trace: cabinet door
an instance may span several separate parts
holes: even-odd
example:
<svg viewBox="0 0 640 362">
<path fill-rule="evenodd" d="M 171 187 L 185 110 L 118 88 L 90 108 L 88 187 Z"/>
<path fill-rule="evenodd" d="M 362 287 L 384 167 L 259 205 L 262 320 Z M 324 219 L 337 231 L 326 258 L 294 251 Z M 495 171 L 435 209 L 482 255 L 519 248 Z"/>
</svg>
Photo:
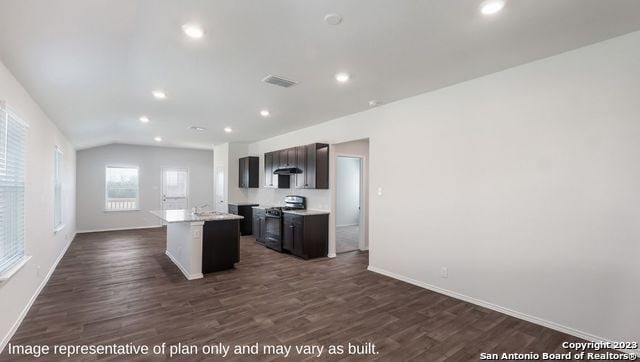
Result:
<svg viewBox="0 0 640 362">
<path fill-rule="evenodd" d="M 305 146 L 306 152 L 305 151 L 306 157 L 306 172 L 305 183 L 304 188 L 308 188 L 312 189 L 316 188 L 316 144 L 313 144 Z"/>
<path fill-rule="evenodd" d="M 285 214 L 283 226 L 284 224 L 283 234 L 284 232 L 283 239 L 283 249 L 293 252 L 294 246 L 294 225 L 290 216 Z"/>
<path fill-rule="evenodd" d="M 274 153 L 270 152 L 271 153 L 265 153 L 264 156 L 264 163 L 265 183 L 265 187 L 274 187 L 274 182 L 273 184 L 274 178 L 273 171 L 274 157 Z"/>
<path fill-rule="evenodd" d="M 278 168 L 285 168 L 289 167 L 288 156 L 286 148 L 285 150 L 281 150 L 277 151 L 278 157 Z"/>
<path fill-rule="evenodd" d="M 247 158 L 241 158 L 240 157 L 239 162 L 239 163 L 238 184 L 239 188 L 243 188 L 247 187 L 246 182 L 246 178 L 247 174 L 246 170 L 247 162 Z"/>
<path fill-rule="evenodd" d="M 286 150 L 287 156 L 287 161 L 288 167 L 295 167 L 297 166 L 296 157 L 296 147 L 293 147 Z"/>
<path fill-rule="evenodd" d="M 325 144 L 319 144 L 316 146 L 315 157 L 316 155 L 315 166 L 315 183 L 314 188 L 319 189 L 329 189 L 329 146 Z"/>
<path fill-rule="evenodd" d="M 287 250 L 296 256 L 305 257 L 304 252 L 304 217 L 299 215 L 285 214 L 284 218 L 283 243 L 283 249 Z"/>
<path fill-rule="evenodd" d="M 300 216 L 296 216 L 292 224 L 292 230 L 291 232 L 293 236 L 293 249 L 291 250 L 293 254 L 301 257 L 305 257 L 304 232 L 304 222 L 303 224 L 304 217 Z"/>
<path fill-rule="evenodd" d="M 247 165 L 245 169 L 246 176 L 245 177 L 246 183 L 245 187 L 252 188 L 259 188 L 259 157 L 247 157 Z"/>
<path fill-rule="evenodd" d="M 302 171 L 301 173 L 295 175 L 295 183 L 294 188 L 305 188 L 307 173 L 307 168 L 306 159 L 307 161 L 306 152 L 306 146 L 300 146 L 295 148 L 296 158 L 296 167 Z"/>
<path fill-rule="evenodd" d="M 272 166 L 270 172 L 272 176 L 272 187 L 277 188 L 278 186 L 278 175 L 274 175 L 273 172 L 277 169 L 279 168 L 280 160 L 280 155 L 278 151 L 274 151 L 276 152 L 272 152 L 273 158 Z"/>
</svg>

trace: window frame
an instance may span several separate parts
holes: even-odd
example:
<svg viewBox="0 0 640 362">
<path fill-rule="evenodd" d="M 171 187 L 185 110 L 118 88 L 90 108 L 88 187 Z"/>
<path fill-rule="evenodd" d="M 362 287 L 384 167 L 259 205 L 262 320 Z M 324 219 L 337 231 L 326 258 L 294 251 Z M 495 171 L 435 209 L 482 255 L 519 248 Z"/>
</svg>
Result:
<svg viewBox="0 0 640 362">
<path fill-rule="evenodd" d="M 141 181 L 140 176 L 140 168 L 138 165 L 118 164 L 106 164 L 104 170 L 105 170 L 104 183 L 104 212 L 108 213 L 117 212 L 131 212 L 140 211 L 140 185 Z M 137 207 L 129 209 L 111 209 L 107 208 L 108 200 L 109 200 L 108 193 L 108 168 L 123 168 L 136 169 L 137 174 L 138 178 L 135 203 Z"/>
<path fill-rule="evenodd" d="M 56 233 L 64 229 L 65 225 L 64 218 L 64 204 L 63 200 L 64 190 L 64 184 L 63 180 L 64 176 L 64 154 L 62 150 L 59 146 L 54 146 L 54 179 L 53 183 L 54 191 L 53 189 L 54 206 L 53 225 L 54 223 L 53 231 Z M 58 224 L 56 224 L 56 213 L 60 212 L 60 219 Z M 59 199 L 55 196 L 59 186 L 59 193 L 60 191 Z M 59 206 L 55 201 L 59 200 Z"/>
<path fill-rule="evenodd" d="M 25 266 L 32 257 L 27 253 L 26 232 L 26 205 L 23 200 L 22 206 L 22 213 L 23 217 L 22 224 L 22 255 L 17 258 L 0 270 L 0 287 Z M 23 167 L 24 171 L 23 178 L 24 178 L 22 190 L 23 194 L 23 199 L 26 197 L 26 191 L 27 187 L 26 182 L 28 171 L 27 167 L 28 161 L 28 147 L 29 133 L 28 131 L 30 127 L 29 123 L 23 120 L 12 108 L 8 106 L 6 101 L 0 99 L 0 111 L 4 112 L 6 124 L 5 136 L 9 137 L 7 133 L 9 125 L 8 122 L 10 119 L 20 124 L 24 129 L 24 143 L 23 147 L 24 161 Z M 8 142 L 5 142 L 5 163 L 6 161 L 6 155 L 8 151 Z M 6 162 L 3 169 L 6 173 Z"/>
</svg>

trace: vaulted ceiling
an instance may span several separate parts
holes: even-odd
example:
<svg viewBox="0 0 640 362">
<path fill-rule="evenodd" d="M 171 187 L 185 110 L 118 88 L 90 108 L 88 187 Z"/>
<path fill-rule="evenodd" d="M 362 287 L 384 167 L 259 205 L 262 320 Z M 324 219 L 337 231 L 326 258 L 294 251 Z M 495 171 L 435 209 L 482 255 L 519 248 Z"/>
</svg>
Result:
<svg viewBox="0 0 640 362">
<path fill-rule="evenodd" d="M 478 0 L 268 0 L 199 0 L 0 0 L 0 59 L 79 149 L 108 143 L 157 144 L 153 137 L 162 136 L 162 145 L 204 148 L 226 141 L 254 141 L 368 109 L 370 100 L 389 102 L 464 81 L 640 29 L 640 1 L 625 0 L 507 0 L 504 10 L 490 17 L 481 14 Z M 260 81 L 271 73 L 300 82 L 291 88 L 280 88 Z M 200 24 L 206 32 L 202 39 L 188 38 L 181 29 L 184 23 Z M 323 18 L 333 12 L 343 17 L 339 25 L 328 25 Z M 349 72 L 351 79 L 340 85 L 335 78 L 337 72 Z M 150 94 L 155 89 L 165 90 L 167 98 L 159 101 Z M 270 117 L 261 117 L 259 111 L 268 108 Z M 190 126 L 205 127 L 205 131 L 191 131 Z M 148 116 L 149 123 L 139 122 L 141 116 Z M 233 129 L 232 133 L 224 133 L 225 126 Z"/>
</svg>

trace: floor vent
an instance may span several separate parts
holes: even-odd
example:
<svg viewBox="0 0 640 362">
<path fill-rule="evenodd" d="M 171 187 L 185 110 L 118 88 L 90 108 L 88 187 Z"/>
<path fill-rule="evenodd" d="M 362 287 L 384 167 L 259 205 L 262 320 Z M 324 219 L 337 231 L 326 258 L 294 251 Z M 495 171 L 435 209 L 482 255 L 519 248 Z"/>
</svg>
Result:
<svg viewBox="0 0 640 362">
<path fill-rule="evenodd" d="M 278 86 L 287 88 L 296 85 L 298 82 L 286 79 L 286 78 L 281 77 L 273 75 L 269 75 L 262 80 L 262 81 L 266 83 L 272 84 Z"/>
</svg>

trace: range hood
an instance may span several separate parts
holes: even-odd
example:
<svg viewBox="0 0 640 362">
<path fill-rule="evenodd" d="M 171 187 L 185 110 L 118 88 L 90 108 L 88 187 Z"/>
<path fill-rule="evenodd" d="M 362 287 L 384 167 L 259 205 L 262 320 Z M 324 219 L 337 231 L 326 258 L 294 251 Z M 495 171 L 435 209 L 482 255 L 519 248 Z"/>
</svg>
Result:
<svg viewBox="0 0 640 362">
<path fill-rule="evenodd" d="M 278 175 L 284 175 L 301 174 L 302 172 L 302 170 L 296 167 L 288 167 L 286 168 L 279 168 L 275 170 L 274 170 L 273 174 Z"/>
</svg>

